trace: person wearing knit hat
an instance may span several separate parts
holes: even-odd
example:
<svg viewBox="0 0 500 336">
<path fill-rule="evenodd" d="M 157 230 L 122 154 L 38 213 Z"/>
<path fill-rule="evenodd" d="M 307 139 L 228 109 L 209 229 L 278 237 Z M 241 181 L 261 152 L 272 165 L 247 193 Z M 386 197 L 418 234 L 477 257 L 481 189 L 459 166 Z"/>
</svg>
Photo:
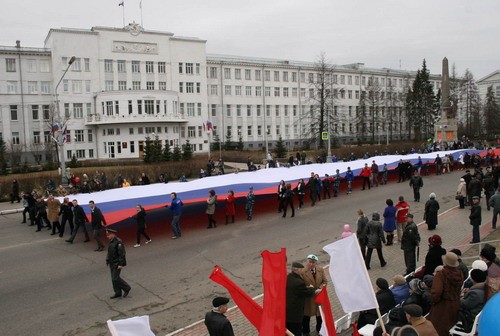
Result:
<svg viewBox="0 0 500 336">
<path fill-rule="evenodd" d="M 206 326 L 210 336 L 234 336 L 233 328 L 230 322 L 224 314 L 225 314 L 227 310 L 227 306 L 229 299 L 225 297 L 217 297 L 212 300 L 212 310 L 206 314 L 204 322 Z"/>
<path fill-rule="evenodd" d="M 378 278 L 375 283 L 376 283 L 376 298 L 379 306 L 380 312 L 382 315 L 386 313 L 396 305 L 393 295 L 389 288 L 389 285 L 386 279 Z M 359 316 L 357 328 L 361 328 L 367 324 L 374 324 L 378 317 L 377 312 L 374 308 L 370 310 L 361 312 Z"/>
<path fill-rule="evenodd" d="M 434 230 L 438 224 L 438 212 L 440 208 L 439 202 L 436 199 L 436 194 L 432 192 L 429 196 L 429 200 L 426 202 L 424 212 L 424 220 L 425 220 L 429 230 Z"/>
<path fill-rule="evenodd" d="M 396 304 L 399 304 L 406 300 L 409 296 L 410 295 L 409 290 L 408 284 L 406 282 L 405 278 L 401 275 L 398 274 L 393 277 L 393 285 L 390 289 L 394 296 L 394 297 Z"/>
<path fill-rule="evenodd" d="M 417 331 L 419 336 L 439 336 L 433 324 L 424 317 L 422 308 L 416 304 L 407 304 L 403 307 L 405 314 L 408 321 L 412 326 Z"/>
<path fill-rule="evenodd" d="M 429 237 L 428 241 L 429 245 L 429 249 L 427 253 L 425 258 L 424 269 L 423 275 L 432 274 L 437 266 L 443 265 L 442 256 L 446 254 L 446 250 L 442 246 L 442 240 L 440 236 L 436 234 L 430 237 Z"/>
<path fill-rule="evenodd" d="M 432 322 L 440 336 L 447 336 L 450 328 L 456 323 L 458 314 L 460 307 L 460 301 L 461 287 L 464 280 L 464 276 L 458 268 L 458 256 L 452 252 L 448 252 L 443 257 L 444 268 L 435 274 L 430 294 L 430 298 L 432 305 L 430 310 L 429 319 Z"/>
<path fill-rule="evenodd" d="M 470 275 L 472 286 L 468 289 L 464 289 L 464 295 L 460 302 L 461 311 L 469 313 L 461 314 L 461 316 L 467 317 L 470 326 L 476 316 L 483 308 L 484 304 L 486 300 L 486 295 L 485 282 L 487 277 L 486 272 L 482 271 L 478 269 L 472 269 Z"/>
<path fill-rule="evenodd" d="M 430 307 L 430 303 L 428 298 L 430 294 L 430 288 L 421 280 L 416 278 L 409 281 L 410 294 L 409 299 L 405 300 L 404 305 L 411 304 L 416 304 L 423 308 L 423 314 L 426 315 L 429 311 Z M 431 277 L 433 276 L 426 275 L 426 277 Z"/>
<path fill-rule="evenodd" d="M 489 244 L 485 244 L 485 245 L 481 251 L 480 254 L 482 260 L 485 261 L 488 267 L 488 276 L 493 278 L 496 277 L 500 277 L 500 259 L 496 257 L 496 248 L 493 246 Z"/>
</svg>

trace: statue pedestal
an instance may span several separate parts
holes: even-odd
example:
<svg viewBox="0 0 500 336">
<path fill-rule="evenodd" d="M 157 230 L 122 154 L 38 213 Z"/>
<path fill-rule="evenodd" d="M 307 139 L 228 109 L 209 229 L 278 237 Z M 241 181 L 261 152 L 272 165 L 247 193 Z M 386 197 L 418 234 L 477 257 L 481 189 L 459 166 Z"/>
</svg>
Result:
<svg viewBox="0 0 500 336">
<path fill-rule="evenodd" d="M 435 141 L 439 141 L 448 142 L 458 141 L 458 127 L 456 119 L 447 119 L 441 120 L 435 124 Z"/>
</svg>

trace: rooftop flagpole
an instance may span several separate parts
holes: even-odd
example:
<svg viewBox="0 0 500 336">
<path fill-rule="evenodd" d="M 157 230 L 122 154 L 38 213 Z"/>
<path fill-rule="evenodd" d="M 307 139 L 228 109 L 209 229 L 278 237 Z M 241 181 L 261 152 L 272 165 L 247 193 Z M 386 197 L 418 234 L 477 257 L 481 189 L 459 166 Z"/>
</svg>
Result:
<svg viewBox="0 0 500 336">
<path fill-rule="evenodd" d="M 144 28 L 143 21 L 143 11 L 142 4 L 142 0 L 140 0 L 139 7 L 140 7 L 141 23 L 141 27 Z"/>
<path fill-rule="evenodd" d="M 122 7 L 122 17 L 123 27 L 125 27 L 125 11 L 124 0 L 123 0 L 118 4 L 120 5 L 117 5 Z"/>
</svg>

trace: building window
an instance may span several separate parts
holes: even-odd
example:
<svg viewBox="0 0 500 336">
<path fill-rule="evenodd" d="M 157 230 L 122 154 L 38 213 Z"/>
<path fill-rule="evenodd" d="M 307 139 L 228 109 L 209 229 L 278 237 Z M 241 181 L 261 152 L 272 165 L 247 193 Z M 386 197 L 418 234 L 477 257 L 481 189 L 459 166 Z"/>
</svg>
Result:
<svg viewBox="0 0 500 336">
<path fill-rule="evenodd" d="M 43 119 L 45 120 L 49 120 L 50 118 L 50 105 L 42 105 L 42 109 Z"/>
<path fill-rule="evenodd" d="M 300 75 L 300 81 L 301 83 L 305 83 L 305 73 L 301 72 Z"/>
<path fill-rule="evenodd" d="M 196 93 L 201 93 L 201 83 L 197 82 L 196 85 Z"/>
<path fill-rule="evenodd" d="M 83 104 L 81 103 L 74 103 L 73 106 L 73 116 L 75 119 L 79 119 L 83 118 Z"/>
<path fill-rule="evenodd" d="M 217 106 L 218 105 L 214 104 L 209 105 L 212 107 L 210 107 L 211 109 L 211 115 L 215 117 L 217 114 Z"/>
<path fill-rule="evenodd" d="M 217 68 L 215 67 L 210 67 L 209 70 L 209 78 L 216 79 L 217 77 Z"/>
<path fill-rule="evenodd" d="M 35 81 L 28 81 L 28 94 L 35 94 L 37 93 L 37 89 L 38 83 Z"/>
<path fill-rule="evenodd" d="M 279 87 L 275 87 L 274 90 L 274 95 L 275 97 L 279 97 L 280 95 L 280 89 Z"/>
<path fill-rule="evenodd" d="M 134 60 L 136 61 L 132 61 L 132 73 L 140 73 L 140 61 Z"/>
<path fill-rule="evenodd" d="M 107 59 L 105 59 L 104 62 L 104 72 L 107 73 L 113 73 L 113 60 Z"/>
<path fill-rule="evenodd" d="M 126 61 L 124 60 L 118 60 L 117 63 L 117 67 L 118 73 L 126 73 Z"/>
<path fill-rule="evenodd" d="M 179 93 L 183 93 L 184 91 L 184 84 L 183 82 L 179 82 Z"/>
<path fill-rule="evenodd" d="M 118 90 L 123 91 L 127 89 L 127 82 L 125 81 L 118 81 Z"/>
<path fill-rule="evenodd" d="M 289 95 L 289 88 L 283 88 L 283 97 L 288 97 Z"/>
<path fill-rule="evenodd" d="M 186 104 L 187 106 L 187 115 L 191 117 L 193 117 L 195 114 L 195 103 L 188 103 Z"/>
<path fill-rule="evenodd" d="M 224 79 L 231 79 L 231 69 L 229 68 L 224 68 Z"/>
<path fill-rule="evenodd" d="M 84 130 L 75 130 L 75 134 L 74 138 L 75 142 L 84 142 Z"/>
<path fill-rule="evenodd" d="M 251 80 L 251 70 L 249 69 L 245 69 L 245 80 Z"/>
<path fill-rule="evenodd" d="M 114 89 L 114 82 L 111 80 L 106 80 L 105 83 L 105 91 L 113 91 Z"/>
<path fill-rule="evenodd" d="M 255 87 L 255 95 L 257 96 L 261 96 L 262 94 L 262 89 L 259 85 L 258 87 Z"/>
<path fill-rule="evenodd" d="M 154 100 L 144 100 L 144 103 L 145 113 L 149 115 L 153 115 L 154 113 Z"/>
<path fill-rule="evenodd" d="M 246 96 L 251 96 L 252 94 L 252 87 L 250 86 L 246 86 L 245 88 L 245 92 Z"/>
<path fill-rule="evenodd" d="M 93 142 L 93 132 L 90 128 L 88 131 L 87 129 L 87 141 L 89 142 Z"/>
<path fill-rule="evenodd" d="M 292 82 L 297 82 L 297 73 L 296 72 L 292 72 Z"/>
<path fill-rule="evenodd" d="M 35 73 L 37 70 L 36 63 L 37 65 L 36 59 L 28 59 L 27 61 L 26 59 L 27 71 L 27 72 L 31 73 Z"/>
<path fill-rule="evenodd" d="M 236 113 L 237 117 L 241 117 L 241 105 L 237 104 L 239 105 L 236 105 Z"/>
<path fill-rule="evenodd" d="M 279 117 L 280 115 L 280 105 L 275 105 L 275 111 L 276 117 Z"/>
<path fill-rule="evenodd" d="M 197 112 L 198 116 L 201 116 L 202 110 L 202 105 L 201 103 L 197 103 Z"/>
<path fill-rule="evenodd" d="M 166 73 L 166 63 L 164 62 L 158 62 L 158 73 L 164 73 L 162 74 Z"/>
<path fill-rule="evenodd" d="M 271 106 L 270 105 L 266 105 L 266 117 L 270 117 Z"/>
<path fill-rule="evenodd" d="M 264 73 L 264 77 L 265 81 L 270 81 L 270 70 L 265 70 Z"/>
<path fill-rule="evenodd" d="M 154 90 L 154 81 L 147 81 L 146 84 L 146 89 L 149 90 Z"/>
<path fill-rule="evenodd" d="M 34 131 L 33 134 L 33 144 L 40 144 L 41 142 L 40 132 L 38 131 Z"/>
<path fill-rule="evenodd" d="M 274 81 L 275 81 L 279 82 L 280 80 L 280 75 L 279 71 L 274 71 Z"/>
<path fill-rule="evenodd" d="M 235 95 L 237 96 L 241 96 L 241 91 L 242 87 L 240 85 L 236 85 L 235 88 Z"/>
<path fill-rule="evenodd" d="M 233 93 L 231 93 L 232 89 L 231 91 L 231 86 L 229 85 L 225 85 L 224 87 L 225 91 L 224 89 L 225 92 L 223 93 L 227 96 L 229 96 Z"/>
<path fill-rule="evenodd" d="M 261 79 L 261 70 L 255 70 L 255 80 L 260 81 Z"/>
<path fill-rule="evenodd" d="M 72 71 L 81 71 L 81 60 L 80 58 L 76 58 L 72 65 Z"/>
<path fill-rule="evenodd" d="M 12 132 L 12 144 L 15 145 L 19 145 L 20 143 L 19 132 Z"/>
<path fill-rule="evenodd" d="M 167 85 L 166 84 L 168 83 L 161 81 L 163 82 L 159 82 L 159 90 L 165 90 L 167 89 Z"/>
<path fill-rule="evenodd" d="M 7 81 L 7 93 L 12 94 L 16 94 L 17 92 L 17 81 Z"/>
<path fill-rule="evenodd" d="M 39 62 L 40 72 L 45 73 L 51 72 L 50 71 L 50 64 L 48 60 L 40 60 Z"/>
<path fill-rule="evenodd" d="M 292 88 L 292 97 L 297 97 L 298 93 L 298 89 L 296 88 Z"/>
<path fill-rule="evenodd" d="M 50 94 L 51 92 L 51 82 L 47 81 L 42 81 L 41 84 L 41 93 L 44 94 Z"/>
<path fill-rule="evenodd" d="M 186 63 L 185 67 L 186 73 L 187 74 L 193 74 L 193 63 Z"/>
<path fill-rule="evenodd" d="M 115 114 L 119 114 L 119 101 L 115 101 L 115 106 L 114 104 L 115 108 Z"/>
<path fill-rule="evenodd" d="M 184 69 L 183 64 L 181 61 L 179 64 L 178 62 L 178 68 L 179 74 L 183 74 L 183 67 Z"/>
<path fill-rule="evenodd" d="M 200 70 L 201 66 L 200 63 L 196 63 L 196 75 L 200 75 Z"/>
<path fill-rule="evenodd" d="M 113 114 L 113 101 L 106 101 L 106 115 L 108 116 L 112 116 Z"/>
<path fill-rule="evenodd" d="M 289 72 L 285 71 L 283 73 L 283 80 L 284 82 L 288 82 L 288 73 Z"/>
<path fill-rule="evenodd" d="M 261 115 L 261 105 L 257 105 L 256 107 L 256 111 L 257 117 L 260 117 Z"/>
<path fill-rule="evenodd" d="M 210 85 L 210 94 L 212 95 L 216 95 L 214 96 L 218 95 L 218 86 L 216 85 Z"/>
<path fill-rule="evenodd" d="M 271 88 L 269 87 L 265 87 L 265 96 L 268 97 L 272 94 L 269 93 L 271 92 Z"/>
<path fill-rule="evenodd" d="M 187 82 L 186 85 L 186 93 L 194 93 L 194 83 L 192 82 Z"/>
<path fill-rule="evenodd" d="M 78 80 L 73 80 L 72 83 L 72 92 L 75 93 L 82 93 L 82 81 Z M 111 82 L 112 84 L 112 81 Z"/>
<path fill-rule="evenodd" d="M 251 115 L 251 105 L 247 105 L 247 109 L 246 107 L 247 113 L 247 117 L 250 117 Z"/>
<path fill-rule="evenodd" d="M 261 125 L 257 125 L 257 134 L 258 136 L 262 136 L 262 127 Z"/>
<path fill-rule="evenodd" d="M 235 79 L 240 80 L 241 80 L 241 69 L 235 69 Z"/>
<path fill-rule="evenodd" d="M 141 90 L 141 82 L 139 81 L 132 81 L 132 89 L 135 90 Z"/>
<path fill-rule="evenodd" d="M 9 72 L 16 72 L 16 59 L 14 58 L 6 58 L 6 71 Z"/>
<path fill-rule="evenodd" d="M 194 126 L 188 126 L 188 136 L 189 138 L 193 138 L 196 137 L 196 127 Z"/>
<path fill-rule="evenodd" d="M 232 105 L 228 104 L 226 106 L 226 113 L 227 117 L 231 117 L 231 106 Z"/>
<path fill-rule="evenodd" d="M 85 80 L 85 91 L 86 93 L 90 93 L 91 91 L 91 81 L 89 80 Z"/>
<path fill-rule="evenodd" d="M 152 61 L 146 61 L 146 73 L 154 73 L 154 62 Z"/>
<path fill-rule="evenodd" d="M 31 105 L 32 119 L 34 120 L 38 120 L 39 118 L 39 105 Z"/>
<path fill-rule="evenodd" d="M 10 120 L 13 121 L 17 121 L 18 119 L 18 106 L 16 105 L 10 105 Z"/>
</svg>

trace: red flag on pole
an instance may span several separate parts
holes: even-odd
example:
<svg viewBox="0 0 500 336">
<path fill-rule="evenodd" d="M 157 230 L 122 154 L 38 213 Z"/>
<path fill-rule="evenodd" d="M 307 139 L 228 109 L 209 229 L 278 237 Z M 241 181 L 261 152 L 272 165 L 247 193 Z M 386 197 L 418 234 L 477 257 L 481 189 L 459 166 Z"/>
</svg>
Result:
<svg viewBox="0 0 500 336">
<path fill-rule="evenodd" d="M 240 310 L 253 326 L 258 330 L 260 330 L 261 323 L 263 312 L 263 308 L 245 292 L 240 288 L 230 279 L 225 275 L 220 267 L 217 264 L 214 269 L 209 278 L 213 281 L 219 284 L 228 290 L 229 294 L 236 304 Z"/>
<path fill-rule="evenodd" d="M 352 323 L 351 326 L 352 324 L 353 331 L 352 336 L 360 336 L 359 331 L 358 331 L 356 323 Z"/>
<path fill-rule="evenodd" d="M 263 313 L 261 325 L 259 331 L 259 335 L 267 336 L 272 335 L 285 335 L 286 329 L 286 281 L 287 277 L 286 268 L 286 249 L 282 247 L 280 252 L 270 252 L 266 250 L 261 253 L 263 260 L 262 273 L 262 277 L 264 292 Z"/>
<path fill-rule="evenodd" d="M 321 305 L 323 321 L 323 325 L 326 329 L 326 336 L 336 336 L 336 330 L 332 311 L 330 302 L 327 291 L 326 286 L 324 286 L 314 299 L 317 304 Z"/>
</svg>

